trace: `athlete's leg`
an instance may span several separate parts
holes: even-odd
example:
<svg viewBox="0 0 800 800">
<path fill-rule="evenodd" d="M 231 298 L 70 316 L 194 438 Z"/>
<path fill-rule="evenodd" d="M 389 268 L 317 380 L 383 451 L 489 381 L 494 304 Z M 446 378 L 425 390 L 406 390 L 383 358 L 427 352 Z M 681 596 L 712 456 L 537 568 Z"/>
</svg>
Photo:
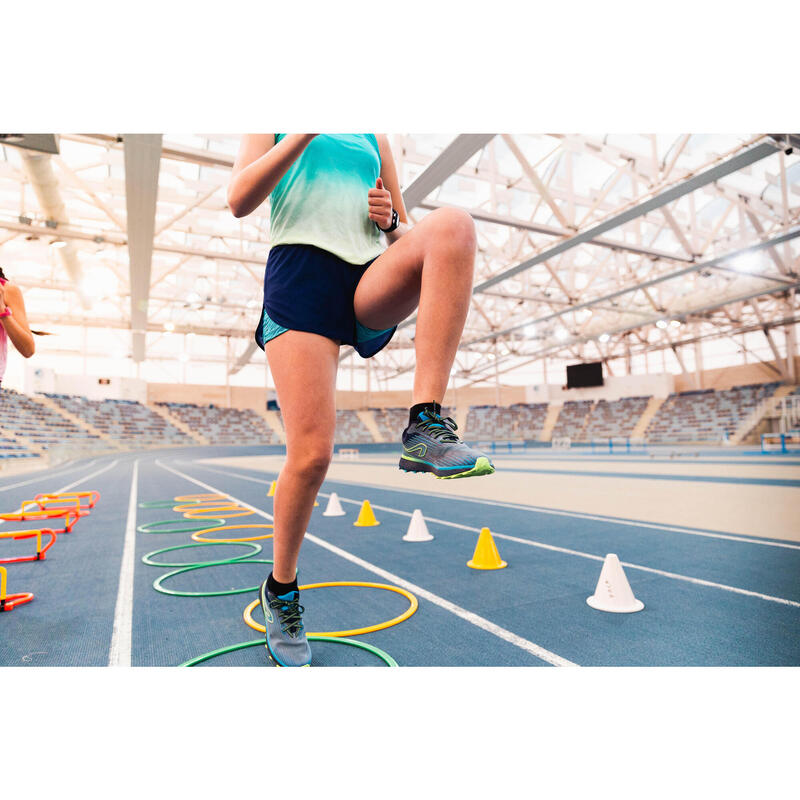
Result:
<svg viewBox="0 0 800 800">
<path fill-rule="evenodd" d="M 277 392 L 286 435 L 287 457 L 278 479 L 274 503 L 274 555 L 273 576 L 279 583 L 290 583 L 294 580 L 299 552 L 317 494 L 326 474 L 332 455 L 336 417 L 335 410 L 335 391 L 339 344 L 330 339 L 313 333 L 289 331 L 266 343 L 266 351 Z"/>
<path fill-rule="evenodd" d="M 443 208 L 432 212 L 379 256 L 362 277 L 355 294 L 354 307 L 358 321 L 370 328 L 381 330 L 399 323 L 418 307 L 415 342 L 416 368 L 412 402 L 442 402 L 468 310 L 473 279 L 476 242 L 474 223 L 468 213 L 457 209 Z"/>
</svg>

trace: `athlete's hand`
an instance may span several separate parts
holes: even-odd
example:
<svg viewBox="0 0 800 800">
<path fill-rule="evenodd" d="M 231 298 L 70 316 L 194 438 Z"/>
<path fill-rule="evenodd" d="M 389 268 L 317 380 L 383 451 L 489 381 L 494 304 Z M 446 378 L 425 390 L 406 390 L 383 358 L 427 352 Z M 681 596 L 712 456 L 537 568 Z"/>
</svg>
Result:
<svg viewBox="0 0 800 800">
<path fill-rule="evenodd" d="M 1 282 L 0 284 L 0 313 L 6 310 L 6 304 L 4 290 L 5 292 L 4 286 Z"/>
<path fill-rule="evenodd" d="M 376 187 L 368 190 L 369 218 L 377 224 L 379 228 L 387 228 L 391 225 L 392 217 L 392 200 L 390 191 L 384 188 L 382 180 L 379 176 L 376 182 Z"/>
</svg>

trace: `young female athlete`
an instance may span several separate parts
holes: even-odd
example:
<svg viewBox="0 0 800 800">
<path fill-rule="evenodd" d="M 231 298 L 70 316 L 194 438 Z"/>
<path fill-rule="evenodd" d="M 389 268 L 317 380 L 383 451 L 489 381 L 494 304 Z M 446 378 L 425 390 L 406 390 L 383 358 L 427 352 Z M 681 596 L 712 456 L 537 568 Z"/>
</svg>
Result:
<svg viewBox="0 0 800 800">
<path fill-rule="evenodd" d="M 274 566 L 259 592 L 266 620 L 266 647 L 273 660 L 282 666 L 306 666 L 312 658 L 303 627 L 296 577 L 298 555 L 316 496 L 326 474 L 333 451 L 335 424 L 335 389 L 340 345 L 352 345 L 363 358 L 371 357 L 389 342 L 397 325 L 418 307 L 415 341 L 416 368 L 408 428 L 403 432 L 400 468 L 448 478 L 490 474 L 495 470 L 488 457 L 459 440 L 453 419 L 441 417 L 441 406 L 468 310 L 473 278 L 476 240 L 473 219 L 464 211 L 447 208 L 435 210 L 413 227 L 409 226 L 387 136 L 368 134 L 255 134 L 243 136 L 228 190 L 228 203 L 235 217 L 245 217 L 270 197 L 270 249 L 265 274 L 263 306 L 255 337 L 266 353 L 275 383 L 286 433 L 287 457 L 277 483 L 274 504 Z M 379 237 L 383 230 L 390 245 L 385 250 Z"/>
<path fill-rule="evenodd" d="M 35 352 L 35 345 L 32 333 L 28 324 L 22 293 L 18 287 L 7 280 L 1 267 L 0 270 L 0 383 L 4 374 L 7 360 L 7 343 L 9 339 L 22 356 L 30 358 Z"/>
</svg>

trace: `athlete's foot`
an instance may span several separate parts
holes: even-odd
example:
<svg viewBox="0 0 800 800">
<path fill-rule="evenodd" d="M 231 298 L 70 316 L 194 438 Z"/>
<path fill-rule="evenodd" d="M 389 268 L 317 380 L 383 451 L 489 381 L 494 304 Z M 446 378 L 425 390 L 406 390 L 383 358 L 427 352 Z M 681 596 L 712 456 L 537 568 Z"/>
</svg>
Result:
<svg viewBox="0 0 800 800">
<path fill-rule="evenodd" d="M 269 656 L 277 665 L 285 667 L 296 667 L 309 666 L 311 661 L 311 652 L 306 636 L 302 620 L 303 607 L 299 605 L 299 591 L 291 591 L 282 595 L 274 595 L 268 588 L 265 580 L 260 589 L 260 600 L 265 619 L 266 635 L 266 648 Z"/>
<path fill-rule="evenodd" d="M 495 470 L 489 458 L 483 453 L 466 445 L 455 433 L 457 426 L 452 418 L 445 418 L 426 410 L 419 413 L 416 419 L 412 421 L 402 434 L 403 454 L 400 459 L 399 469 L 409 472 L 430 472 L 438 478 L 460 478 L 492 474 Z"/>
</svg>

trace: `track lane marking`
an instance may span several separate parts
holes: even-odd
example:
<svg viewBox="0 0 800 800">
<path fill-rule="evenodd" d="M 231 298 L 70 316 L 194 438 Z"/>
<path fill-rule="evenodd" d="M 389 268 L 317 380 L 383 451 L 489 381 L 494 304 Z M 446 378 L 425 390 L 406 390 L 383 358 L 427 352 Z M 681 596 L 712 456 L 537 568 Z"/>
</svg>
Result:
<svg viewBox="0 0 800 800">
<path fill-rule="evenodd" d="M 362 487 L 375 488 L 379 490 L 468 502 L 525 511 L 590 520 L 632 527 L 637 527 L 723 540 L 783 548 L 793 550 L 800 550 L 800 545 L 729 534 L 725 534 L 667 525 L 606 516 L 593 515 L 585 513 L 512 503 L 504 501 L 483 500 L 462 496 L 393 487 L 388 487 L 383 485 L 331 478 L 330 482 Z M 267 485 L 271 482 L 242 475 L 229 471 L 223 471 L 198 462 L 197 467 Z"/>
<path fill-rule="evenodd" d="M 47 473 L 46 471 L 45 475 L 5 486 L 0 487 L 0 492 L 6 491 L 33 483 L 41 482 L 43 478 L 47 479 L 51 478 L 53 473 Z M 97 459 L 95 459 L 84 465 L 79 464 L 71 467 L 64 467 L 63 469 L 55 470 L 54 473 L 59 473 L 75 471 L 82 468 L 86 468 L 96 463 Z"/>
<path fill-rule="evenodd" d="M 355 564 L 420 596 L 475 626 L 517 647 L 554 666 L 578 666 L 578 665 L 542 647 L 499 626 L 484 618 L 408 581 L 354 555 L 306 531 L 305 538 L 335 554 Z M 217 492 L 225 494 L 241 505 L 250 509 L 255 513 L 269 520 L 274 519 L 271 515 L 243 501 L 228 493 L 185 474 L 156 460 L 158 466 L 212 492 Z"/>
<path fill-rule="evenodd" d="M 705 586 L 781 604 L 800 608 L 800 602 L 764 594 L 703 579 L 662 570 L 629 562 L 621 562 L 623 566 L 677 580 Z M 605 557 L 597 555 L 492 531 L 492 536 L 517 543 L 596 561 L 603 562 Z M 426 521 L 472 532 L 480 532 L 481 528 L 469 526 L 432 517 L 425 516 Z M 411 518 L 412 514 L 402 510 L 371 503 L 372 508 Z M 340 501 L 359 506 L 361 501 L 339 496 Z M 241 476 L 236 477 L 264 484 L 269 482 Z M 319 492 L 320 496 L 329 497 L 331 493 Z"/>
<path fill-rule="evenodd" d="M 120 570 L 120 575 L 113 624 L 108 666 L 131 667 L 132 620 L 133 614 L 133 584 L 135 561 L 135 537 L 138 491 L 138 475 L 139 459 L 134 459 L 127 519 Z"/>
</svg>

